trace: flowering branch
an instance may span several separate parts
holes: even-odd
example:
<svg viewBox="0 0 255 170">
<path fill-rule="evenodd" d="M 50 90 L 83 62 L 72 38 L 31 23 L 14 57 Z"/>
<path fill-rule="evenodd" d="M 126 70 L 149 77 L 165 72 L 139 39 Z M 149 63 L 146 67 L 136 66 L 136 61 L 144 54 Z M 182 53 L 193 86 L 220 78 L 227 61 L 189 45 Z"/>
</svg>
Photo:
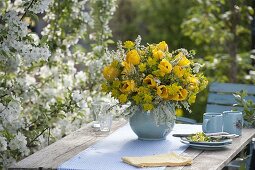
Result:
<svg viewBox="0 0 255 170">
<path fill-rule="evenodd" d="M 37 0 L 32 0 L 29 5 L 26 9 L 25 12 L 22 16 L 20 20 L 20 21 L 24 18 L 27 13 L 29 9 L 32 5 L 34 1 L 35 1 Z"/>
<path fill-rule="evenodd" d="M 27 144 L 27 147 L 30 147 L 35 140 L 39 137 L 48 129 L 50 129 L 48 127 L 46 128 L 39 134 Z"/>
</svg>

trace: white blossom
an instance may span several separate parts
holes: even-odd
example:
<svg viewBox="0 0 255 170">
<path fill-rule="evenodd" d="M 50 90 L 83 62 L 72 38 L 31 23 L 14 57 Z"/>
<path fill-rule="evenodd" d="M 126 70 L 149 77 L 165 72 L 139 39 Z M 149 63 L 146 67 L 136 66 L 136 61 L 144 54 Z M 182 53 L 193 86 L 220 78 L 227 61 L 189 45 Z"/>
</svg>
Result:
<svg viewBox="0 0 255 170">
<path fill-rule="evenodd" d="M 72 97 L 75 102 L 80 102 L 83 98 L 82 93 L 81 95 L 80 91 L 76 90 L 74 92 L 73 90 Z"/>
<path fill-rule="evenodd" d="M 0 136 L 0 152 L 3 151 L 7 150 L 7 142 L 5 137 Z"/>
<path fill-rule="evenodd" d="M 198 73 L 200 69 L 200 68 L 204 66 L 204 64 L 202 65 L 198 63 L 195 63 L 193 64 L 194 68 L 193 66 L 193 71 L 194 73 Z"/>
<path fill-rule="evenodd" d="M 18 132 L 16 136 L 10 141 L 9 146 L 11 150 L 15 150 L 17 149 L 21 151 L 22 155 L 24 155 L 24 156 L 29 154 L 29 151 L 26 145 L 27 143 L 26 138 L 22 133 Z"/>
<path fill-rule="evenodd" d="M 53 1 L 51 0 L 36 0 L 38 1 L 34 1 L 36 2 L 31 5 L 33 6 L 29 8 L 29 10 L 35 13 L 43 13 L 46 9 L 47 11 L 49 4 Z"/>
</svg>

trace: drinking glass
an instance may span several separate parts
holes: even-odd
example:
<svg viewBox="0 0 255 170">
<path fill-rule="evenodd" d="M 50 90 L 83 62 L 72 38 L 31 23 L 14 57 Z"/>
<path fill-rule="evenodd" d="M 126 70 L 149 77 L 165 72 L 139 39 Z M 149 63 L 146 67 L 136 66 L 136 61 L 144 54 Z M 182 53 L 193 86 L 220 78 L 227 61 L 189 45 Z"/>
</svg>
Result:
<svg viewBox="0 0 255 170">
<path fill-rule="evenodd" d="M 100 127 L 100 131 L 106 132 L 110 131 L 112 123 L 112 115 L 110 110 L 106 110 L 104 111 L 100 114 L 99 115 L 99 121 Z"/>
<path fill-rule="evenodd" d="M 106 106 L 106 103 L 102 101 L 96 101 L 92 103 L 92 110 L 94 122 L 93 125 L 94 128 L 100 128 L 99 117 L 100 113 L 101 114 L 104 107 L 105 104 Z"/>
</svg>

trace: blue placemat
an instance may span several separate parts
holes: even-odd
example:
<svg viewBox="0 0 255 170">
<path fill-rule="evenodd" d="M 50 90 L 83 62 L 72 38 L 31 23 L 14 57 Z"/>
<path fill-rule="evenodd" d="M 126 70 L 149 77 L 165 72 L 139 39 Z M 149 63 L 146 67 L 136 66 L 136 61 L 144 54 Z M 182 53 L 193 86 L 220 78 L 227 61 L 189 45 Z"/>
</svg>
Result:
<svg viewBox="0 0 255 170">
<path fill-rule="evenodd" d="M 144 156 L 156 154 L 168 153 L 172 152 L 181 153 L 186 150 L 188 146 L 180 142 L 180 138 L 172 137 L 172 133 L 193 133 L 201 131 L 201 125 L 194 125 L 176 124 L 172 132 L 168 135 L 166 140 L 160 141 L 143 141 L 137 140 L 137 136 L 133 132 L 128 124 L 123 127 L 119 129 L 103 140 L 88 148 L 64 163 L 57 168 L 60 170 L 136 170 L 140 169 L 127 164 L 121 161 L 121 157 L 126 156 Z M 146 168 L 146 170 L 163 170 L 165 167 L 158 167 L 156 168 Z"/>
</svg>

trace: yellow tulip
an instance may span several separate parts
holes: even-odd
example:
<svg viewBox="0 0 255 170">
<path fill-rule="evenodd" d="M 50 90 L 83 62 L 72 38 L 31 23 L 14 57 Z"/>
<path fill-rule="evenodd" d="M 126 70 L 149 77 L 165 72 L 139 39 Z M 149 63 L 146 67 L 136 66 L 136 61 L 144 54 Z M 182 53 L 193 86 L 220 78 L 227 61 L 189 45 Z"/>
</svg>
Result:
<svg viewBox="0 0 255 170">
<path fill-rule="evenodd" d="M 190 62 L 182 52 L 181 52 L 175 57 L 178 59 L 179 59 L 178 65 L 181 66 L 186 66 L 190 65 Z"/>
<path fill-rule="evenodd" d="M 103 70 L 103 74 L 105 79 L 111 81 L 118 77 L 119 75 L 119 70 L 117 68 L 110 66 L 106 66 Z"/>
<path fill-rule="evenodd" d="M 185 69 L 181 69 L 183 68 L 177 65 L 173 67 L 173 71 L 175 75 L 179 78 L 183 77 L 185 71 L 183 70 Z"/>
<path fill-rule="evenodd" d="M 155 49 L 151 52 L 153 53 L 153 57 L 157 59 L 158 60 L 162 59 L 164 56 L 165 55 L 163 51 Z"/>
<path fill-rule="evenodd" d="M 120 90 L 122 93 L 129 93 L 135 90 L 135 84 L 134 80 L 126 80 L 122 82 L 122 86 Z"/>
<path fill-rule="evenodd" d="M 133 48 L 135 44 L 133 43 L 135 42 L 129 41 L 125 41 L 124 43 L 124 47 L 128 49 L 129 49 Z"/>
<path fill-rule="evenodd" d="M 167 88 L 163 85 L 161 85 L 157 87 L 157 93 L 161 98 L 166 99 L 168 98 L 168 92 Z"/>
<path fill-rule="evenodd" d="M 186 99 L 188 95 L 188 91 L 186 89 L 183 89 L 179 90 L 176 94 L 172 95 L 171 94 L 168 98 L 169 100 L 182 101 Z"/>
<path fill-rule="evenodd" d="M 130 63 L 134 65 L 138 65 L 140 62 L 140 57 L 137 51 L 138 50 L 132 50 L 128 52 L 126 58 L 126 62 Z"/>
<path fill-rule="evenodd" d="M 179 90 L 183 88 L 176 83 L 174 83 L 169 86 L 168 87 L 169 91 L 168 89 L 169 95 L 175 95 L 179 93 L 177 92 L 181 91 Z"/>
<path fill-rule="evenodd" d="M 143 84 L 144 83 L 148 85 L 153 88 L 155 88 L 157 84 L 156 81 L 155 81 L 153 76 L 151 75 L 150 75 L 146 76 L 147 77 L 143 80 Z"/>
<path fill-rule="evenodd" d="M 188 88 L 189 90 L 193 90 L 197 88 L 198 88 L 199 82 L 199 81 L 196 77 L 192 76 L 190 76 L 189 78 L 188 76 L 188 81 L 189 83 Z"/>
<path fill-rule="evenodd" d="M 168 51 L 168 46 L 166 42 L 165 41 L 161 41 L 163 42 L 160 42 L 157 46 L 158 49 L 165 52 L 166 51 Z"/>
<path fill-rule="evenodd" d="M 186 99 L 188 95 L 188 91 L 186 89 L 182 89 L 181 91 L 180 89 L 179 97 L 179 101 L 182 101 Z"/>
<path fill-rule="evenodd" d="M 162 73 L 166 74 L 171 73 L 172 69 L 172 65 L 165 59 L 163 59 L 158 66 L 158 67 Z"/>
</svg>

